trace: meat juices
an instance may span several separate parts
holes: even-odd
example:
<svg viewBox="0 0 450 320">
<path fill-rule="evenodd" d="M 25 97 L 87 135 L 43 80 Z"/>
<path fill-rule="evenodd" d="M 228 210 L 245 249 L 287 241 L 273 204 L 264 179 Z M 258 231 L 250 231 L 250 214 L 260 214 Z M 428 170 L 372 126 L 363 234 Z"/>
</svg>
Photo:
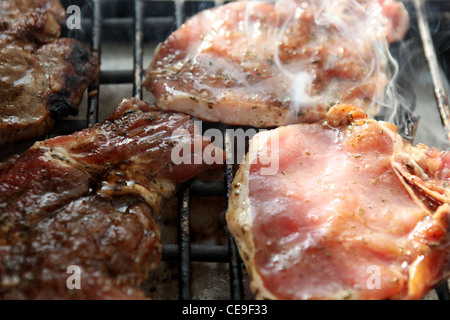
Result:
<svg viewBox="0 0 450 320">
<path fill-rule="evenodd" d="M 380 104 L 384 104 L 385 90 L 391 76 L 386 68 L 389 63 L 388 41 L 397 41 L 403 37 L 409 25 L 409 17 L 403 5 L 397 1 L 346 0 L 342 1 L 321 1 L 235 2 L 201 12 L 190 19 L 161 44 L 146 72 L 145 87 L 155 95 L 155 103 L 159 108 L 184 112 L 204 120 L 236 125 L 248 125 L 256 127 L 269 127 L 301 122 L 312 122 L 322 120 L 330 106 L 337 102 L 356 104 L 368 112 L 377 113 Z"/>
<path fill-rule="evenodd" d="M 250 143 L 249 152 L 234 179 L 227 216 L 227 224 L 236 241 L 243 259 L 252 278 L 251 287 L 257 298 L 280 299 L 419 299 L 450 275 L 449 201 L 450 191 L 448 187 L 450 162 L 449 154 L 421 145 L 413 146 L 401 139 L 393 125 L 369 119 L 360 109 L 346 105 L 338 105 L 331 109 L 322 123 L 292 125 L 257 134 Z M 261 157 L 271 153 L 279 156 L 279 169 L 274 175 L 261 175 Z M 279 141 L 276 145 L 269 141 Z M 277 140 L 271 139 L 276 134 Z"/>
<path fill-rule="evenodd" d="M 171 160 L 171 151 L 177 143 L 201 143 L 202 150 L 210 145 L 210 141 L 201 140 L 201 135 L 185 141 L 187 137 L 173 135 L 178 128 L 194 134 L 194 125 L 188 115 L 156 111 L 154 107 L 135 99 L 125 99 L 107 120 L 90 128 L 71 135 L 58 137 L 39 142 L 20 156 L 15 156 L 0 164 L 0 299 L 144 299 L 146 295 L 138 289 L 139 284 L 147 278 L 149 270 L 157 266 L 161 258 L 160 231 L 155 219 L 165 201 L 173 197 L 179 184 L 206 170 L 214 169 L 216 165 L 174 165 Z M 81 290 L 67 288 L 67 280 L 71 274 L 66 272 L 70 266 L 80 267 Z"/>
</svg>

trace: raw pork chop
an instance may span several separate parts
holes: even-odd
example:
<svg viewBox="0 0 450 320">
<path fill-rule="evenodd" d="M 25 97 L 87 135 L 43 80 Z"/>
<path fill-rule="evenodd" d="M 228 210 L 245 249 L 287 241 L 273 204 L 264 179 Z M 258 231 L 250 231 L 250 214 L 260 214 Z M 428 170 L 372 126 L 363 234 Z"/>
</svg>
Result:
<svg viewBox="0 0 450 320">
<path fill-rule="evenodd" d="M 326 121 L 316 124 L 297 124 L 259 133 L 253 138 L 245 161 L 240 167 L 232 186 L 230 204 L 227 214 L 227 223 L 237 242 L 241 255 L 252 278 L 251 287 L 257 298 L 280 299 L 418 299 L 449 276 L 450 266 L 449 208 L 450 192 L 448 187 L 450 163 L 450 154 L 423 145 L 413 146 L 402 140 L 393 125 L 369 119 L 360 109 L 346 105 L 332 107 L 327 114 Z"/>
<path fill-rule="evenodd" d="M 402 38 L 409 26 L 408 14 L 402 4 L 396 1 L 346 0 L 342 1 L 299 1 L 253 2 L 239 1 L 201 12 L 190 19 L 157 48 L 154 59 L 146 71 L 145 87 L 154 94 L 156 106 L 163 109 L 184 112 L 205 120 L 258 127 L 276 126 L 301 122 L 311 122 L 323 119 L 328 108 L 337 102 L 356 104 L 375 114 L 384 102 L 386 86 L 392 78 L 387 69 L 391 59 L 388 50 L 388 43 Z"/>
</svg>

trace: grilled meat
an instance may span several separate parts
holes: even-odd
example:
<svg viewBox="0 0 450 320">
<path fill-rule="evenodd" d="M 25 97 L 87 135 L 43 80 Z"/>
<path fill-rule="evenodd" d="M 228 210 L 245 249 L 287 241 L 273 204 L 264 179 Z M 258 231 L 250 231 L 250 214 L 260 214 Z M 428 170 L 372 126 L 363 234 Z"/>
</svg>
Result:
<svg viewBox="0 0 450 320">
<path fill-rule="evenodd" d="M 41 137 L 51 129 L 55 119 L 70 115 L 75 115 L 84 91 L 92 80 L 97 76 L 99 67 L 97 59 L 90 55 L 88 51 L 77 41 L 72 39 L 57 39 L 50 43 L 43 45 L 33 53 L 29 53 L 20 47 L 12 44 L 0 45 L 0 147 Z"/>
<path fill-rule="evenodd" d="M 1 81 L 0 86 L 0 146 L 5 146 L 21 140 L 28 140 L 37 137 L 42 137 L 53 124 L 53 119 L 50 115 L 50 112 L 46 105 L 45 97 L 49 89 L 46 77 L 37 59 L 21 48 L 15 45 L 4 45 L 0 47 L 0 77 Z"/>
<path fill-rule="evenodd" d="M 60 36 L 61 31 L 60 24 L 66 16 L 66 12 L 58 0 L 0 0 L 0 44 L 15 43 L 28 50 L 33 50 L 37 45 L 52 41 Z"/>
<path fill-rule="evenodd" d="M 227 218 L 228 226 L 235 238 L 242 257 L 252 277 L 251 287 L 257 298 L 278 299 L 419 299 L 450 275 L 450 238 L 449 233 L 450 211 L 450 191 L 448 187 L 450 162 L 449 154 L 423 145 L 413 146 L 402 140 L 393 125 L 369 119 L 361 110 L 351 106 L 339 105 L 328 111 L 326 121 L 315 124 L 298 124 L 260 133 L 253 138 L 245 162 L 241 165 L 233 183 Z"/>
<path fill-rule="evenodd" d="M 84 91 L 98 74 L 99 70 L 99 64 L 96 57 L 92 56 L 78 41 L 71 39 L 60 39 L 60 23 L 65 19 L 65 12 L 58 0 L 35 0 L 31 1 L 19 0 L 10 1 L 0 0 L 0 143 L 0 147 L 8 146 L 13 144 L 43 137 L 50 129 L 57 118 L 76 114 Z"/>
<path fill-rule="evenodd" d="M 12 157 L 0 165 L 0 299 L 133 299 L 146 298 L 137 286 L 148 276 L 148 271 L 157 266 L 160 260 L 161 248 L 159 241 L 160 231 L 154 220 L 166 200 L 174 196 L 178 184 L 191 178 L 203 171 L 214 168 L 203 163 L 191 165 L 175 165 L 171 160 L 171 152 L 178 143 L 200 143 L 201 151 L 212 144 L 194 133 L 194 124 L 186 114 L 164 113 L 141 101 L 134 99 L 125 99 L 108 119 L 101 123 L 72 135 L 53 138 L 37 143 L 22 155 Z M 80 268 L 81 290 L 69 289 L 66 284 L 69 275 L 66 270 L 72 265 Z M 180 130 L 190 135 L 178 134 Z"/>
<path fill-rule="evenodd" d="M 356 104 L 375 114 L 384 98 L 385 88 L 390 76 L 387 70 L 389 62 L 388 41 L 395 41 L 403 37 L 409 25 L 408 15 L 402 4 L 396 1 L 345 0 L 341 1 L 321 1 L 235 2 L 201 12 L 190 19 L 159 46 L 151 63 L 147 69 L 144 86 L 155 95 L 155 103 L 159 108 L 184 112 L 205 120 L 258 127 L 276 126 L 301 122 L 313 122 L 324 118 L 328 108 L 336 102 Z"/>
<path fill-rule="evenodd" d="M 97 59 L 90 54 L 78 41 L 68 38 L 62 38 L 40 47 L 34 54 L 47 78 L 50 91 L 48 94 L 48 107 L 51 112 L 59 117 L 77 114 L 77 108 L 82 99 L 83 92 L 97 75 L 99 66 Z"/>
</svg>

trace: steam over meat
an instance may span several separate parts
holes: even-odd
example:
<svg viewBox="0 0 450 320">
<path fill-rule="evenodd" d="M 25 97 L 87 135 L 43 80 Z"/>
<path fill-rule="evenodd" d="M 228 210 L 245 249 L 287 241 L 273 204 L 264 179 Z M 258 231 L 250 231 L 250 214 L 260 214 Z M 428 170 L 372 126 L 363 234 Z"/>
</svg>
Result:
<svg viewBox="0 0 450 320">
<path fill-rule="evenodd" d="M 377 103 L 383 102 L 386 84 L 389 78 L 386 67 L 389 62 L 388 42 L 402 38 L 409 25 L 407 12 L 401 3 L 394 1 L 345 0 L 341 1 L 300 1 L 252 2 L 240 1 L 204 11 L 193 17 L 171 35 L 157 50 L 154 59 L 146 71 L 145 87 L 154 94 L 157 106 L 162 109 L 181 111 L 206 120 L 259 127 L 275 126 L 301 122 L 311 122 L 323 119 L 329 106 L 337 102 L 358 104 L 367 111 L 377 113 Z"/>
<path fill-rule="evenodd" d="M 233 183 L 227 221 L 252 279 L 251 286 L 257 298 L 282 299 L 418 299 L 450 275 L 450 247 L 449 226 L 450 216 L 448 180 L 449 154 L 421 145 L 413 146 L 403 141 L 392 125 L 369 119 L 361 110 L 351 106 L 340 105 L 332 108 L 327 114 L 326 122 L 314 124 L 297 124 L 259 133 L 252 139 L 246 160 L 240 167 Z M 268 169 L 276 163 L 275 170 L 264 175 L 262 169 Z"/>
<path fill-rule="evenodd" d="M 39 142 L 22 155 L 13 157 L 0 165 L 0 299 L 137 299 L 146 298 L 137 286 L 147 278 L 149 270 L 157 266 L 161 258 L 160 231 L 154 220 L 166 200 L 174 196 L 177 185 L 201 172 L 215 167 L 203 164 L 191 165 L 174 165 L 170 160 L 173 147 L 179 143 L 200 143 L 202 151 L 211 142 L 176 134 L 176 130 L 184 130 L 194 134 L 194 124 L 186 114 L 163 113 L 143 102 L 133 99 L 123 101 L 109 119 L 93 127 L 68 136 L 63 136 Z M 80 267 L 81 290 L 71 290 L 66 286 L 69 266 Z"/>
<path fill-rule="evenodd" d="M 77 41 L 73 39 L 60 39 L 60 24 L 65 17 L 65 10 L 57 0 L 38 0 L 30 1 L 18 0 L 12 1 L 0 0 L 0 148 L 16 143 L 43 137 L 52 127 L 55 119 L 70 115 L 75 115 L 84 91 L 87 87 L 98 74 L 99 70 L 99 62 Z"/>
</svg>

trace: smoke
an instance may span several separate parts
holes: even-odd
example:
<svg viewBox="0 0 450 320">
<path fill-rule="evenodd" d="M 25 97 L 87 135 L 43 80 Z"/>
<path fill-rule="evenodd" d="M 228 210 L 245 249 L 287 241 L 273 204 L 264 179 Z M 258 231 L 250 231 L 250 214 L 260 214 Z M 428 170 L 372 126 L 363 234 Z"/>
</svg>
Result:
<svg viewBox="0 0 450 320">
<path fill-rule="evenodd" d="M 411 17 L 400 0 L 279 0 L 275 1 L 239 1 L 198 15 L 189 27 L 187 46 L 184 60 L 172 65 L 170 73 L 192 83 L 189 93 L 217 101 L 237 105 L 242 110 L 253 110 L 258 119 L 242 120 L 245 124 L 266 127 L 302 122 L 315 122 L 323 119 L 328 108 L 335 104 L 353 104 L 379 120 L 384 120 L 399 125 L 400 132 L 409 139 L 413 136 L 417 119 L 414 115 L 419 94 L 416 90 L 417 81 L 430 83 L 429 78 L 415 73 L 418 69 L 411 65 L 405 78 L 405 67 L 409 62 L 410 47 L 404 45 L 404 37 L 414 17 L 414 10 L 409 10 Z M 232 110 L 232 121 L 241 121 L 241 115 Z M 419 36 L 418 48 L 423 51 Z M 222 116 L 213 114 L 213 120 Z M 402 65 L 396 60 L 400 57 Z M 398 50 L 393 54 L 393 48 Z"/>
<path fill-rule="evenodd" d="M 290 105 L 290 116 L 302 114 L 305 109 L 322 108 L 337 103 L 352 103 L 362 108 L 371 115 L 383 114 L 387 121 L 394 121 L 398 107 L 405 102 L 397 86 L 398 64 L 390 53 L 388 39 L 397 37 L 388 33 L 393 31 L 388 19 L 383 14 L 383 9 L 379 2 L 363 0 L 310 1 L 278 0 L 273 6 L 270 19 L 266 19 L 264 27 L 258 18 L 267 7 L 268 2 L 253 1 L 246 6 L 245 21 L 245 31 L 250 43 L 261 47 L 261 43 L 271 43 L 273 52 L 267 51 L 262 53 L 267 56 L 272 54 L 277 73 L 288 83 L 285 87 Z"/>
</svg>

